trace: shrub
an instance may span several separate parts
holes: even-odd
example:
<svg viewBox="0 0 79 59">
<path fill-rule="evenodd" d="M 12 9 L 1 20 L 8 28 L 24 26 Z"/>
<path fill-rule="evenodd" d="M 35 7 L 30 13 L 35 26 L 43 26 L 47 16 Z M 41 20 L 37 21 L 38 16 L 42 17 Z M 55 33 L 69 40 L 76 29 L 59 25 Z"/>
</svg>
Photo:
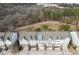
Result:
<svg viewBox="0 0 79 59">
<path fill-rule="evenodd" d="M 48 30 L 48 26 L 46 25 L 42 25 L 41 30 L 45 31 Z"/>
<path fill-rule="evenodd" d="M 36 28 L 35 31 L 41 31 L 41 29 L 40 28 Z"/>
<path fill-rule="evenodd" d="M 62 25 L 59 27 L 59 31 L 69 31 L 70 27 L 69 25 Z"/>
<path fill-rule="evenodd" d="M 52 29 L 50 28 L 47 30 L 52 31 Z"/>
<path fill-rule="evenodd" d="M 77 47 L 72 41 L 71 39 L 70 41 L 67 48 L 68 48 L 68 49 L 72 47 L 72 48 L 76 50 Z"/>
<path fill-rule="evenodd" d="M 79 31 L 79 27 L 77 27 L 77 31 Z"/>
<path fill-rule="evenodd" d="M 35 31 L 52 31 L 52 28 L 48 28 L 48 26 L 47 25 L 43 25 L 39 28 L 35 28 Z"/>
<path fill-rule="evenodd" d="M 65 19 L 64 22 L 68 24 L 71 24 L 73 20 L 71 19 Z"/>
</svg>

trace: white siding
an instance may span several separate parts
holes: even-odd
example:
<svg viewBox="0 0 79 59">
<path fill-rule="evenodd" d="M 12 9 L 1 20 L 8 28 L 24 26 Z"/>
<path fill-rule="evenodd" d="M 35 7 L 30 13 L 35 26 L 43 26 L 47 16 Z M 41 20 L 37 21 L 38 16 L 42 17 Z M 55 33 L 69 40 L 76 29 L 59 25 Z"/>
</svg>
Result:
<svg viewBox="0 0 79 59">
<path fill-rule="evenodd" d="M 70 32 L 70 34 L 72 38 L 73 43 L 77 46 L 79 47 L 79 39 L 77 33 L 78 32 Z"/>
</svg>

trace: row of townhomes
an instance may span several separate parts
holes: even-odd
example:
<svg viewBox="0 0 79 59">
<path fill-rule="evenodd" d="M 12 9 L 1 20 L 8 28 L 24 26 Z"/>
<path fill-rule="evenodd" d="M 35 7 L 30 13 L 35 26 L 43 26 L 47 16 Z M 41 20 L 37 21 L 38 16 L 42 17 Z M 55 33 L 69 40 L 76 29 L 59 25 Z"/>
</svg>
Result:
<svg viewBox="0 0 79 59">
<path fill-rule="evenodd" d="M 48 31 L 42 32 L 29 32 L 23 31 L 21 32 L 0 32 L 0 54 L 2 55 L 15 54 L 13 55 L 17 54 L 21 54 L 19 55 L 24 54 L 28 54 L 26 55 L 35 54 L 63 54 L 61 55 L 66 54 L 74 54 L 72 53 L 76 54 L 79 54 L 78 50 L 79 48 L 79 32 L 74 32 L 76 31 L 72 32 L 67 31 L 63 32 L 51 31 L 46 32 Z"/>
</svg>

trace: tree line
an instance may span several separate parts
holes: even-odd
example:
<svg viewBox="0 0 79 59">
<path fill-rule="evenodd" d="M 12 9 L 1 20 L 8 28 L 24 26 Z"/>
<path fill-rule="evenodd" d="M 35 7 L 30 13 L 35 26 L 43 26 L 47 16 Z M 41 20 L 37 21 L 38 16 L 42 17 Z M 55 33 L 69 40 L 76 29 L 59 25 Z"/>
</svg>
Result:
<svg viewBox="0 0 79 59">
<path fill-rule="evenodd" d="M 68 7 L 60 8 L 52 7 L 48 7 L 38 6 L 34 4 L 30 5 L 32 4 L 25 5 L 27 4 L 20 4 L 22 5 L 18 4 L 0 4 L 0 8 L 1 6 L 0 11 L 0 31 L 11 31 L 18 27 L 19 27 L 31 24 L 40 22 L 45 21 L 49 21 L 50 20 L 54 21 L 58 21 L 68 24 L 66 25 L 71 24 L 77 25 L 75 26 L 78 28 L 79 28 L 78 23 L 79 25 L 79 7 Z"/>
</svg>

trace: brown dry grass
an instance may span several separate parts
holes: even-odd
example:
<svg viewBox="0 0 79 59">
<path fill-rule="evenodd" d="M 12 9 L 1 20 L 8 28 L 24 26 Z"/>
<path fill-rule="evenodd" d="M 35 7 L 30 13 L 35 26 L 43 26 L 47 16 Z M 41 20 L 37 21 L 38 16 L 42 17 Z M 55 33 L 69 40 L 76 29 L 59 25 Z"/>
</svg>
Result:
<svg viewBox="0 0 79 59">
<path fill-rule="evenodd" d="M 15 31 L 33 31 L 37 28 L 39 28 L 43 25 L 47 25 L 49 29 L 50 28 L 53 30 L 58 30 L 60 26 L 61 25 L 66 23 L 61 23 L 57 21 L 43 21 L 45 22 L 41 22 L 30 25 L 25 26 L 15 29 Z M 70 25 L 70 30 L 76 30 L 76 26 L 74 25 Z"/>
<path fill-rule="evenodd" d="M 75 50 L 73 47 L 72 48 L 71 46 L 68 50 L 73 54 L 77 54 L 76 48 Z"/>
</svg>

